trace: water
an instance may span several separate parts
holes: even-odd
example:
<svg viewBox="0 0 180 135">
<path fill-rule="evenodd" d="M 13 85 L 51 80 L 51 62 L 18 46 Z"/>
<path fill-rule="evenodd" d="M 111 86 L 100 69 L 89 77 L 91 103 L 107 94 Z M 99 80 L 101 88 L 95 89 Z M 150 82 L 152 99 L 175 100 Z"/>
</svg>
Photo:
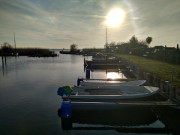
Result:
<svg viewBox="0 0 180 135">
<path fill-rule="evenodd" d="M 59 134 L 104 134 L 102 135 L 111 134 L 122 134 L 126 133 L 133 134 L 137 134 L 141 131 L 144 134 L 151 134 L 150 130 L 159 134 L 166 134 L 168 127 L 168 132 L 173 133 L 177 132 L 178 126 L 180 125 L 179 118 L 179 110 L 171 108 L 166 108 L 134 107 L 117 110 L 107 110 L 103 111 L 99 110 L 75 110 L 71 121 L 72 130 L 63 130 L 65 121 L 61 120 L 58 114 L 62 101 L 57 94 L 57 90 L 59 86 L 69 85 L 71 86 L 76 85 L 78 77 L 85 77 L 83 62 L 84 57 L 73 55 L 61 55 L 60 53 L 59 57 L 51 58 L 11 57 L 7 57 L 7 63 L 3 65 L 1 60 L 0 63 L 0 135 L 37 135 L 42 134 L 46 135 Z M 92 78 L 106 78 L 107 74 L 103 71 L 90 73 Z M 117 79 L 123 77 L 122 73 L 118 75 Z"/>
</svg>

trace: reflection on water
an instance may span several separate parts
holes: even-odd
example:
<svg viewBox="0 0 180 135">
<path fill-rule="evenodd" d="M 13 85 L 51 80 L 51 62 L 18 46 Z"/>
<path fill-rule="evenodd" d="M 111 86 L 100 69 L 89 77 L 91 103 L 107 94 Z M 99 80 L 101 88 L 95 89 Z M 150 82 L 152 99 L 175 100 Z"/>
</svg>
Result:
<svg viewBox="0 0 180 135">
<path fill-rule="evenodd" d="M 10 135 L 14 134 L 19 135 L 36 135 L 45 134 L 49 135 L 56 134 L 66 134 L 62 129 L 72 129 L 68 134 L 119 134 L 129 132 L 151 133 L 151 128 L 154 132 L 157 128 L 159 133 L 161 129 L 163 133 L 175 133 L 179 131 L 180 119 L 180 111 L 178 110 L 156 107 L 152 109 L 147 107 L 144 108 L 136 107 L 121 109 L 117 111 L 115 110 L 73 110 L 73 118 L 69 121 L 62 119 L 57 115 L 57 111 L 61 104 L 62 100 L 57 94 L 57 90 L 60 86 L 69 85 L 71 86 L 76 85 L 78 76 L 85 77 L 85 74 L 83 64 L 83 57 L 75 55 L 61 55 L 60 53 L 59 57 L 49 58 L 16 57 L 7 57 L 6 64 L 0 61 L 0 105 L 1 109 L 0 114 L 0 134 L 5 135 Z M 102 71 L 97 71 L 91 72 L 91 77 L 96 78 L 101 78 L 105 79 L 107 77 L 106 70 Z"/>
<path fill-rule="evenodd" d="M 108 72 L 105 70 L 93 70 L 92 72 L 91 70 L 90 77 L 90 78 L 95 79 L 126 79 L 127 77 L 121 72 L 117 72 L 111 71 L 113 72 Z"/>
<path fill-rule="evenodd" d="M 59 55 L 59 57 L 49 58 L 18 57 L 15 60 L 15 57 L 7 57 L 6 65 L 0 61 L 0 105 L 1 109 L 0 114 L 0 134 L 5 135 L 10 135 L 14 134 L 23 135 L 23 134 L 28 135 L 50 134 L 48 135 L 57 134 L 62 134 L 61 126 L 61 122 L 59 122 L 59 118 L 56 112 L 59 107 L 59 104 L 61 101 L 60 97 L 56 94 L 58 87 L 65 85 L 69 85 L 71 86 L 75 85 L 77 80 L 78 76 L 85 76 L 83 66 L 83 56 L 75 56 L 74 60 L 70 55 Z"/>
<path fill-rule="evenodd" d="M 107 72 L 107 79 L 126 79 L 126 78 L 123 73 L 117 72 Z"/>
</svg>

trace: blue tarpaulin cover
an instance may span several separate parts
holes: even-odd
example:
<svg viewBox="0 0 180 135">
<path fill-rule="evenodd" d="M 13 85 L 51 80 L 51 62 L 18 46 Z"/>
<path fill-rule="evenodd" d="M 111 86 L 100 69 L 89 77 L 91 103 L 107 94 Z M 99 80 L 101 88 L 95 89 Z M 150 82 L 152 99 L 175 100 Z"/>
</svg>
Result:
<svg viewBox="0 0 180 135">
<path fill-rule="evenodd" d="M 64 87 L 59 87 L 57 93 L 57 94 L 61 96 L 66 95 L 67 96 L 71 94 L 72 88 L 69 86 L 62 86 Z"/>
</svg>

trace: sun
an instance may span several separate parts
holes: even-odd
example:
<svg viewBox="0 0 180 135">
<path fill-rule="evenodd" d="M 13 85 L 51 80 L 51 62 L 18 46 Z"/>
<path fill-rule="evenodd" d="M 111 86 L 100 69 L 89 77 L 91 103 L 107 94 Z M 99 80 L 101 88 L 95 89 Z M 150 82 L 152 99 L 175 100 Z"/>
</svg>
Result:
<svg viewBox="0 0 180 135">
<path fill-rule="evenodd" d="M 106 18 L 106 24 L 112 27 L 119 26 L 117 25 L 121 24 L 122 21 L 124 17 L 124 12 L 120 9 L 114 9 L 112 10 L 108 13 L 108 14 Z"/>
</svg>

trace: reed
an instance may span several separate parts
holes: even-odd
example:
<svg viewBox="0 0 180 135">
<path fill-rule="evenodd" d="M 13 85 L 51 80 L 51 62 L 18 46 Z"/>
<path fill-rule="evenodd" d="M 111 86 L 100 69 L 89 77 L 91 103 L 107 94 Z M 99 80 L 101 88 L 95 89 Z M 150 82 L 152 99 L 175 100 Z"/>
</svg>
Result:
<svg viewBox="0 0 180 135">
<path fill-rule="evenodd" d="M 53 57 L 58 55 L 56 54 L 52 51 L 51 51 L 48 49 L 34 48 L 18 48 L 17 51 L 18 52 L 20 56 L 24 56 L 37 57 Z"/>
<path fill-rule="evenodd" d="M 53 57 L 57 56 L 56 52 L 55 54 L 54 51 L 50 51 L 49 49 L 35 48 L 17 48 L 15 49 L 10 49 L 6 50 L 8 49 L 4 50 L 0 49 L 0 55 L 5 54 L 7 55 L 5 56 L 13 56 L 15 52 L 18 53 L 19 56 L 23 56 L 36 57 Z"/>
</svg>

